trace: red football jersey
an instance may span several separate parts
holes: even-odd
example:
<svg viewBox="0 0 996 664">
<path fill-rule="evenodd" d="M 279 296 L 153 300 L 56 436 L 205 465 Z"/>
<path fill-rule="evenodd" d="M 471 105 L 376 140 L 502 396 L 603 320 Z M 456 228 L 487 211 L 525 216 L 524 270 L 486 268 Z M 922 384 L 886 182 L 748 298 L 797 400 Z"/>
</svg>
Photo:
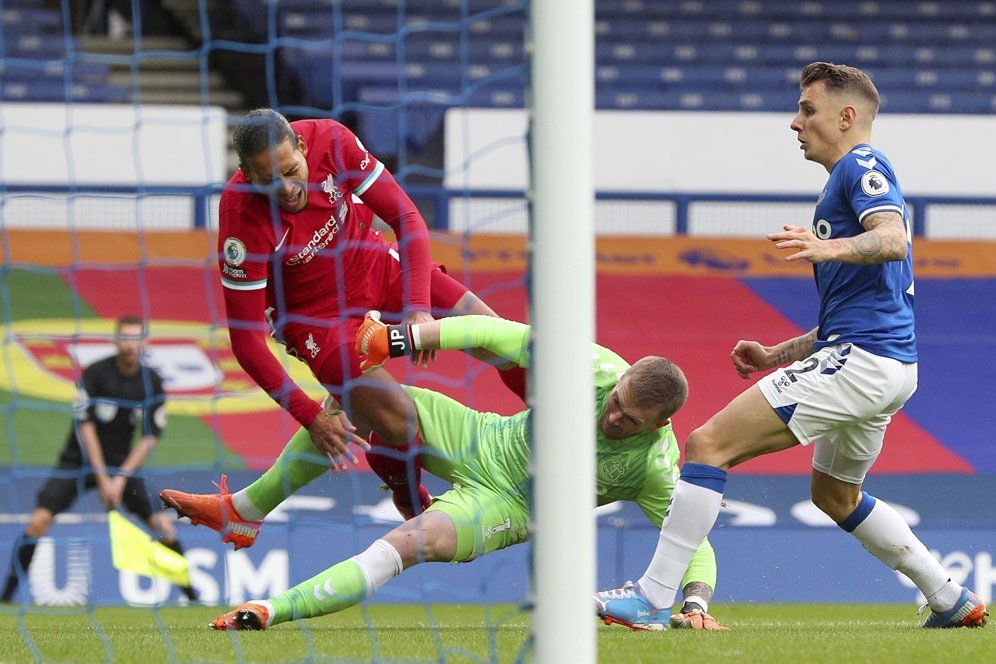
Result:
<svg viewBox="0 0 996 664">
<path fill-rule="evenodd" d="M 309 176 L 307 207 L 298 213 L 289 213 L 281 209 L 264 194 L 256 192 L 240 170 L 234 174 L 220 199 L 219 259 L 224 287 L 236 290 L 267 289 L 266 304 L 281 313 L 290 313 L 319 318 L 338 314 L 342 292 L 341 275 L 362 273 L 368 251 L 387 251 L 387 245 L 371 227 L 372 215 L 367 207 L 354 200 L 353 195 L 360 197 L 383 172 L 384 166 L 367 152 L 358 138 L 344 126 L 332 120 L 304 120 L 290 124 L 308 147 L 307 157 Z M 275 295 L 279 286 L 282 297 Z"/>
<path fill-rule="evenodd" d="M 348 128 L 332 120 L 302 120 L 290 124 L 307 146 L 308 195 L 306 208 L 296 213 L 285 212 L 264 192 L 256 191 L 240 170 L 231 178 L 221 198 L 218 243 L 220 268 L 233 351 L 244 369 L 268 393 L 283 404 L 306 427 L 320 407 L 297 388 L 265 346 L 264 310 L 290 344 L 299 326 L 292 322 L 298 318 L 333 320 L 346 308 L 346 293 L 369 285 L 368 280 L 377 278 L 367 267 L 391 248 L 371 226 L 374 212 L 390 225 L 398 236 L 400 260 L 405 273 L 404 308 L 429 311 L 429 275 L 431 268 L 427 227 L 414 205 L 384 167 Z"/>
</svg>

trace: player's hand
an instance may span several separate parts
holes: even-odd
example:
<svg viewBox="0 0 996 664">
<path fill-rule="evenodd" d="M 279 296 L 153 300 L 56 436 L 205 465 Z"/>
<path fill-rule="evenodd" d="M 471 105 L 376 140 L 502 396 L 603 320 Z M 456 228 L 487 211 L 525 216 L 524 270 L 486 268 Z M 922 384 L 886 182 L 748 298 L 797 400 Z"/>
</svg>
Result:
<svg viewBox="0 0 996 664">
<path fill-rule="evenodd" d="M 380 312 L 372 310 L 367 312 L 361 325 L 356 334 L 355 341 L 355 352 L 361 359 L 360 370 L 365 374 L 383 365 L 389 357 L 388 326 L 381 322 Z"/>
<path fill-rule="evenodd" d="M 749 379 L 752 373 L 769 369 L 774 366 L 770 354 L 769 349 L 754 341 L 739 340 L 731 353 L 731 359 L 739 376 L 744 379 Z"/>
<path fill-rule="evenodd" d="M 96 482 L 98 490 L 102 503 L 107 510 L 115 508 L 120 502 L 120 496 L 115 496 L 116 491 L 111 477 L 104 473 L 98 473 L 96 476 Z"/>
<path fill-rule="evenodd" d="M 120 505 L 123 501 L 123 497 L 127 484 L 127 477 L 123 475 L 117 475 L 110 478 L 113 499 L 115 507 Z"/>
<path fill-rule="evenodd" d="M 782 232 L 771 233 L 767 235 L 768 239 L 775 243 L 776 248 L 781 249 L 798 250 L 786 256 L 786 261 L 806 260 L 812 263 L 821 263 L 834 260 L 832 247 L 828 242 L 821 240 L 814 235 L 810 229 L 803 227 L 791 225 L 785 225 Z"/>
<path fill-rule="evenodd" d="M 436 357 L 436 350 L 426 351 L 416 351 L 412 350 L 411 359 L 412 364 L 419 365 L 423 368 L 427 368 L 430 361 L 435 361 Z M 428 312 L 418 311 L 413 311 L 404 318 L 403 323 L 408 326 L 434 321 L 433 317 Z"/>
<path fill-rule="evenodd" d="M 370 447 L 368 442 L 355 433 L 356 429 L 345 413 L 334 400 L 329 399 L 327 404 L 307 429 L 313 444 L 317 451 L 328 458 L 331 463 L 331 469 L 335 472 L 343 471 L 349 469 L 346 460 L 357 464 L 357 458 L 349 447 L 350 444 L 355 444 L 366 450 Z"/>
<path fill-rule="evenodd" d="M 380 319 L 380 313 L 376 311 L 368 311 L 356 335 L 354 350 L 361 359 L 360 367 L 364 375 L 382 366 L 388 358 L 409 355 L 413 353 L 408 324 L 386 326 Z"/>
<path fill-rule="evenodd" d="M 699 611 L 694 611 L 686 613 L 680 613 L 672 615 L 670 619 L 670 627 L 673 629 L 691 629 L 713 631 L 729 631 L 729 627 L 721 626 L 716 619 L 707 613 Z"/>
</svg>

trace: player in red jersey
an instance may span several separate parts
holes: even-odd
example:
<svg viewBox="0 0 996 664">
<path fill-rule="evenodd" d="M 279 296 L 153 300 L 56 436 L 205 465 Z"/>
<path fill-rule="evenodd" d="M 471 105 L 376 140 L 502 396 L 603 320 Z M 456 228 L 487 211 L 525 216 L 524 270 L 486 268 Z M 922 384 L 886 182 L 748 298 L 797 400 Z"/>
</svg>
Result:
<svg viewBox="0 0 996 664">
<path fill-rule="evenodd" d="M 361 444 L 374 431 L 373 441 L 404 449 L 415 437 L 414 412 L 410 399 L 383 368 L 363 376 L 351 344 L 366 311 L 376 308 L 405 323 L 413 324 L 451 313 L 496 315 L 484 302 L 431 261 L 428 230 L 421 214 L 393 177 L 348 128 L 333 120 L 303 120 L 291 123 L 273 109 L 258 109 L 245 116 L 232 136 L 241 164 L 221 196 L 218 243 L 221 275 L 233 353 L 251 378 L 307 429 L 314 447 L 340 468 L 353 456 L 347 447 L 350 442 Z M 305 363 L 346 409 L 348 420 L 334 408 L 321 417 L 322 406 L 297 387 L 265 344 L 269 332 Z M 417 500 L 417 481 L 409 488 L 403 462 L 397 457 L 368 455 L 372 466 L 393 490 L 396 503 Z M 372 225 L 374 214 L 386 222 L 396 234 L 397 245 L 389 244 Z M 524 381 L 520 370 L 502 371 L 504 381 L 521 397 Z M 412 358 L 424 364 L 429 357 Z"/>
</svg>

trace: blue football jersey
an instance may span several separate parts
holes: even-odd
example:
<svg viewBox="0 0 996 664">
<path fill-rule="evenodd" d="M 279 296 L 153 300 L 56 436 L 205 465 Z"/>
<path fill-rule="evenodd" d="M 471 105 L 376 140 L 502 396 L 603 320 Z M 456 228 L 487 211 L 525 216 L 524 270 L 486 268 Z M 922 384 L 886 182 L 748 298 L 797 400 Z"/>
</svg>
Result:
<svg viewBox="0 0 996 664">
<path fill-rule="evenodd" d="M 821 301 L 816 349 L 838 343 L 851 342 L 872 353 L 905 362 L 917 362 L 914 330 L 912 244 L 904 260 L 868 265 L 833 262 L 814 264 L 815 278 Z M 872 213 L 894 211 L 902 216 L 910 243 L 910 223 L 902 192 L 890 162 L 883 154 L 863 143 L 840 159 L 833 167 L 826 185 L 818 200 L 814 216 L 813 231 L 821 240 L 854 237 L 866 231 L 861 222 Z"/>
</svg>

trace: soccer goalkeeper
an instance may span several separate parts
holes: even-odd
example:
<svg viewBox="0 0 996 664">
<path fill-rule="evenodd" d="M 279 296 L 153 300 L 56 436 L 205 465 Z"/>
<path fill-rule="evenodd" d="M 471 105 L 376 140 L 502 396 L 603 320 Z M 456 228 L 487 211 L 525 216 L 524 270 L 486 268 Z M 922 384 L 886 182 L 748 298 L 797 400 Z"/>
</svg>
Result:
<svg viewBox="0 0 996 664">
<path fill-rule="evenodd" d="M 434 500 L 425 512 L 392 530 L 361 553 L 268 600 L 250 601 L 215 619 L 211 626 L 219 630 L 260 630 L 282 622 L 330 614 L 358 604 L 404 570 L 421 562 L 468 562 L 484 554 L 527 541 L 529 517 L 529 463 L 528 410 L 509 417 L 475 411 L 437 392 L 405 385 L 416 408 L 424 469 L 453 483 L 452 488 Z M 678 473 L 679 452 L 669 419 L 687 400 L 687 383 L 680 369 L 666 358 L 646 357 L 631 366 L 611 351 L 596 345 L 593 350 L 597 408 L 597 500 L 600 505 L 623 499 L 637 503 L 657 528 L 661 525 Z M 483 348 L 528 368 L 529 326 L 486 316 L 465 316 L 411 325 L 386 326 L 369 313 L 356 338 L 364 372 L 380 366 L 389 358 L 427 350 Z M 698 549 L 682 583 L 685 605 L 673 618 L 668 611 L 652 612 L 632 622 L 615 621 L 637 630 L 661 630 L 668 626 L 723 630 L 707 612 L 716 578 L 715 555 L 707 539 Z"/>
</svg>

